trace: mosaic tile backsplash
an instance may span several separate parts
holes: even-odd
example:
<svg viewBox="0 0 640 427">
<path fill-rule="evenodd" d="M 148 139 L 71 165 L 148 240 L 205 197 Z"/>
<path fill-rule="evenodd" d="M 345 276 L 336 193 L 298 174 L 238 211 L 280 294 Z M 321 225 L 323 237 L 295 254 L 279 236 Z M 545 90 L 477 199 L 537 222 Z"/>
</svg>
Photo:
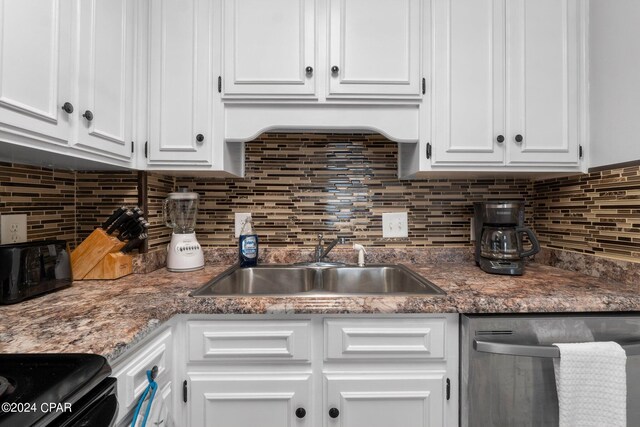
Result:
<svg viewBox="0 0 640 427">
<path fill-rule="evenodd" d="M 67 240 L 72 247 L 91 233 L 113 210 L 115 206 L 125 205 L 136 205 L 138 200 L 137 172 L 76 172 L 4 163 L 0 163 L 0 214 L 27 214 L 27 234 L 29 240 L 60 239 Z"/>
<path fill-rule="evenodd" d="M 489 199 L 524 199 L 529 201 L 528 218 L 532 220 L 532 183 L 523 179 L 457 179 L 401 180 L 397 178 L 397 144 L 378 135 L 286 134 L 266 134 L 246 145 L 246 177 L 242 179 L 222 179 L 177 177 L 176 185 L 198 192 L 201 196 L 198 233 L 200 243 L 209 246 L 233 246 L 237 245 L 234 233 L 234 212 L 251 212 L 262 245 L 272 247 L 300 245 L 307 246 L 315 245 L 318 233 L 323 233 L 327 239 L 342 236 L 365 245 L 391 247 L 470 246 L 470 223 L 472 215 L 472 202 Z M 409 239 L 382 239 L 382 212 L 408 211 Z"/>
<path fill-rule="evenodd" d="M 640 167 L 635 166 L 596 172 L 586 175 L 539 181 L 534 184 L 534 222 L 536 231 L 541 244 L 550 248 L 555 248 L 640 262 Z"/>
<path fill-rule="evenodd" d="M 0 163 L 0 215 L 11 214 L 27 214 L 27 235 L 30 240 L 61 239 L 74 243 L 76 236 L 75 183 L 75 172 L 61 171 L 44 168 L 4 163 Z"/>
<path fill-rule="evenodd" d="M 329 239 L 337 235 L 375 247 L 454 247 L 471 245 L 469 237 L 473 201 L 502 198 L 527 199 L 527 221 L 536 231 L 543 246 L 631 261 L 640 262 L 640 167 L 613 169 L 581 176 L 536 181 L 505 178 L 401 180 L 397 178 L 397 145 L 378 135 L 306 134 L 266 134 L 246 144 L 246 177 L 242 179 L 170 176 L 159 173 L 144 173 L 145 188 L 138 188 L 138 172 L 72 172 L 4 163 L 0 163 L 0 213 L 28 213 L 28 239 L 61 238 L 78 243 L 119 204 L 136 204 L 140 192 L 145 193 L 150 223 L 150 249 L 160 249 L 168 242 L 170 230 L 163 225 L 161 215 L 162 201 L 168 192 L 183 186 L 198 192 L 201 197 L 198 231 L 200 242 L 206 246 L 234 248 L 233 225 L 235 212 L 252 212 L 263 247 L 313 246 L 320 231 Z M 381 213 L 406 210 L 409 214 L 409 239 L 382 239 Z"/>
</svg>

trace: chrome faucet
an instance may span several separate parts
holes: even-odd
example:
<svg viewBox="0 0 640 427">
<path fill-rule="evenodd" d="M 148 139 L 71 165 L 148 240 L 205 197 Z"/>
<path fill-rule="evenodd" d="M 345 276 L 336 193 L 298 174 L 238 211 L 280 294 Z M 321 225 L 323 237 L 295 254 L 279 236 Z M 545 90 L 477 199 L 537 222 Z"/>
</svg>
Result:
<svg viewBox="0 0 640 427">
<path fill-rule="evenodd" d="M 339 237 L 334 240 L 330 242 L 326 248 L 323 247 L 324 241 L 324 237 L 321 232 L 318 236 L 318 243 L 315 249 L 315 256 L 314 258 L 316 263 L 320 263 L 329 253 L 337 244 L 345 244 L 347 240 L 343 237 Z"/>
</svg>

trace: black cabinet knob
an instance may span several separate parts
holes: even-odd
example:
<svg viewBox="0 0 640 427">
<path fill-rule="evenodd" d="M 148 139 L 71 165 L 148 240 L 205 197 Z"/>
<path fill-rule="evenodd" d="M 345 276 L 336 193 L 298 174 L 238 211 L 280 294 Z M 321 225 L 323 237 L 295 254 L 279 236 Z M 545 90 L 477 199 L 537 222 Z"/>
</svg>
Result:
<svg viewBox="0 0 640 427">
<path fill-rule="evenodd" d="M 69 114 L 73 113 L 74 109 L 72 104 L 68 102 L 65 102 L 61 108 L 62 108 L 62 110 Z"/>
<path fill-rule="evenodd" d="M 197 134 L 196 139 L 196 141 L 200 143 L 204 141 L 204 135 L 202 134 Z"/>
<path fill-rule="evenodd" d="M 313 74 L 313 67 L 309 66 L 308 65 L 305 69 L 307 77 L 308 76 L 312 76 Z"/>
<path fill-rule="evenodd" d="M 329 411 L 329 416 L 332 418 L 336 418 L 338 417 L 340 413 L 338 409 L 336 408 L 331 408 Z"/>
<path fill-rule="evenodd" d="M 498 143 L 503 143 L 505 139 L 503 135 L 498 135 L 496 139 Z"/>
<path fill-rule="evenodd" d="M 519 143 L 523 141 L 523 136 L 519 134 L 515 136 L 515 141 Z"/>
<path fill-rule="evenodd" d="M 339 71 L 339 67 L 334 65 L 334 66 L 331 67 L 331 71 L 333 74 L 337 74 Z"/>
<path fill-rule="evenodd" d="M 305 417 L 306 413 L 306 410 L 303 408 L 297 408 L 295 412 L 296 417 L 301 419 Z"/>
<path fill-rule="evenodd" d="M 94 117 L 93 113 L 89 110 L 86 110 L 84 114 L 82 115 L 88 122 L 92 121 Z"/>
</svg>

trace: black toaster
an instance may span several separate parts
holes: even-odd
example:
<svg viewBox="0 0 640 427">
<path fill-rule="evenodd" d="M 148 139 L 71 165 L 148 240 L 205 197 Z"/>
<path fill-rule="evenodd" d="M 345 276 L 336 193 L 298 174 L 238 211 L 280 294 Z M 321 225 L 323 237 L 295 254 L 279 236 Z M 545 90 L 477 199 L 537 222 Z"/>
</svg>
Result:
<svg viewBox="0 0 640 427">
<path fill-rule="evenodd" d="M 46 240 L 22 243 L 0 245 L 0 304 L 10 304 L 70 285 L 72 281 L 70 254 L 65 240 Z"/>
</svg>

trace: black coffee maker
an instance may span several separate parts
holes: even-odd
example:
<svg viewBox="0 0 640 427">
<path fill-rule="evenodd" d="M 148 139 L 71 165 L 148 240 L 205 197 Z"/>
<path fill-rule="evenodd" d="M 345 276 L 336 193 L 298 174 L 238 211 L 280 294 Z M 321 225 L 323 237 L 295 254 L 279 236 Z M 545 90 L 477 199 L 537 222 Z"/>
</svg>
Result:
<svg viewBox="0 0 640 427">
<path fill-rule="evenodd" d="M 524 226 L 524 209 L 525 203 L 521 201 L 488 201 L 474 203 L 474 222 L 476 246 L 475 251 L 476 264 L 485 272 L 496 274 L 513 275 L 522 275 L 524 268 L 524 258 L 538 253 L 540 248 L 537 238 L 531 229 Z M 523 237 L 525 233 L 531 245 L 530 249 L 524 250 Z"/>
</svg>

